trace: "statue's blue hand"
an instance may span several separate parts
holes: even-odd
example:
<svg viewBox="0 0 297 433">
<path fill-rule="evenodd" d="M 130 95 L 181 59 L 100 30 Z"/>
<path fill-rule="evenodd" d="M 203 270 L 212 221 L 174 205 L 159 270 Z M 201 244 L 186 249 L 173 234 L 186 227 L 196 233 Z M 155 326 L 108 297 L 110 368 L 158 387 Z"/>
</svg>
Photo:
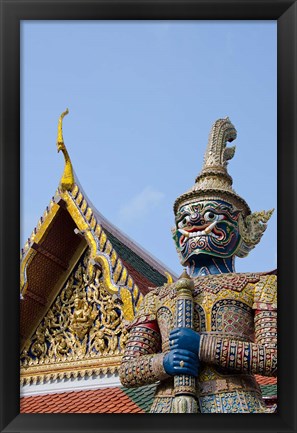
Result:
<svg viewBox="0 0 297 433">
<path fill-rule="evenodd" d="M 181 349 L 172 350 L 164 356 L 163 363 L 164 368 L 167 374 L 172 375 L 179 375 L 184 374 L 193 376 L 198 377 L 198 372 L 199 364 L 198 355 L 190 351 Z"/>
<path fill-rule="evenodd" d="M 171 350 L 176 349 L 181 349 L 188 350 L 194 353 L 194 354 L 198 355 L 200 343 L 200 334 L 191 329 L 187 328 L 176 328 L 170 332 L 169 338 L 170 348 Z"/>
</svg>

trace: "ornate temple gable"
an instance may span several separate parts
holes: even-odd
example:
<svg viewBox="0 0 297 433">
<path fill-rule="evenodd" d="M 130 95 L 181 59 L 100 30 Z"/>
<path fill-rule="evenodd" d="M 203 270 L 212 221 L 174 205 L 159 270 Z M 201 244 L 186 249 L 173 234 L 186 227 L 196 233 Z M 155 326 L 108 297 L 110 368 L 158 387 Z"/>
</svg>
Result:
<svg viewBox="0 0 297 433">
<path fill-rule="evenodd" d="M 106 290 L 102 275 L 98 268 L 94 273 L 92 279 L 88 278 L 87 269 L 90 257 L 90 249 L 88 249 L 73 270 L 63 288 L 21 353 L 21 384 L 44 382 L 57 379 L 82 377 L 86 375 L 96 375 L 116 372 L 119 365 L 127 334 L 124 324 L 123 302 L 116 295 L 112 295 Z"/>
<path fill-rule="evenodd" d="M 96 268 L 103 269 L 106 288 L 112 294 L 119 294 L 124 304 L 124 313 L 126 320 L 132 320 L 143 294 L 147 293 L 149 287 L 163 284 L 169 276 L 164 266 L 159 264 L 144 251 L 129 239 L 105 219 L 98 211 L 94 211 L 78 182 L 74 182 L 71 191 L 61 189 L 61 184 L 56 193 L 21 252 L 21 318 L 22 345 L 30 336 L 62 286 L 74 265 L 77 261 L 86 247 L 89 246 L 91 253 L 87 271 L 90 277 Z M 43 279 L 47 279 L 47 293 L 44 293 Z M 64 262 L 65 256 L 71 259 L 71 266 Z M 106 228 L 106 232 L 98 221 L 98 216 Z M 57 283 L 53 288 L 53 277 Z M 73 245 L 73 248 L 67 248 L 67 245 Z M 49 250 L 43 247 L 50 245 Z M 62 273 L 64 278 L 58 278 Z"/>
<path fill-rule="evenodd" d="M 21 270 L 20 274 L 21 282 L 21 348 L 33 332 L 64 283 L 83 252 L 88 246 L 90 251 L 90 257 L 86 271 L 90 279 L 96 270 L 103 271 L 105 288 L 110 294 L 119 295 L 123 303 L 124 316 L 126 320 L 132 320 L 143 295 L 131 275 L 135 274 L 136 278 L 144 287 L 154 285 L 153 281 L 143 276 L 132 267 L 124 264 L 105 233 L 102 227 L 97 220 L 92 210 L 76 182 L 70 191 L 62 189 L 60 185 L 54 197 L 21 252 Z M 162 274 L 158 274 L 160 279 L 165 278 Z"/>
<path fill-rule="evenodd" d="M 63 208 L 63 202 L 58 202 L 57 197 L 53 199 L 21 252 L 20 275 L 20 289 L 21 293 L 20 312 L 20 321 L 21 349 L 34 332 L 40 321 L 50 306 L 73 269 L 83 252 L 87 246 L 85 240 L 76 236 L 74 232 L 75 224 L 67 211 Z"/>
<path fill-rule="evenodd" d="M 32 349 L 30 362 L 22 372 L 30 375 L 30 369 L 34 368 L 34 374 L 41 369 L 43 377 L 58 368 L 60 375 L 60 367 L 48 362 L 50 354 L 46 353 L 45 362 L 42 352 L 38 334 L 42 340 L 42 327 L 51 323 L 48 317 L 65 287 L 72 284 L 70 276 L 79 261 L 84 257 L 83 280 L 90 282 L 100 280 L 101 293 L 106 293 L 112 301 L 120 305 L 120 318 L 128 321 L 132 320 L 148 287 L 163 284 L 170 276 L 162 265 L 105 219 L 90 203 L 75 177 L 70 158 L 64 143 L 62 133 L 62 119 L 68 112 L 64 112 L 59 120 L 57 147 L 63 152 L 65 160 L 64 171 L 56 193 L 21 252 L 21 303 L 20 307 L 21 325 L 21 349 L 24 363 L 24 353 L 36 342 Z M 76 328 L 72 323 L 72 336 L 84 339 L 90 330 Z M 117 364 L 116 355 L 109 352 L 104 358 L 110 368 Z M 92 371 L 93 357 L 87 360 L 83 359 L 78 362 L 87 363 Z M 78 357 L 80 346 L 76 341 L 75 350 Z M 90 311 L 89 323 L 92 328 Z M 82 310 L 84 309 L 82 300 L 80 300 Z"/>
</svg>

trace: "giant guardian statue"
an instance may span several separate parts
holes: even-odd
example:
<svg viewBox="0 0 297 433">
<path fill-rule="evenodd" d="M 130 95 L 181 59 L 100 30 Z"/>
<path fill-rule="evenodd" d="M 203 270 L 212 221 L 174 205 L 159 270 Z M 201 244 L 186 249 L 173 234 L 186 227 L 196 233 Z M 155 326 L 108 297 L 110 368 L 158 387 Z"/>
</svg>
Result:
<svg viewBox="0 0 297 433">
<path fill-rule="evenodd" d="M 121 383 L 127 387 L 135 387 L 158 382 L 151 413 L 264 413 L 276 411 L 274 407 L 268 409 L 263 401 L 260 389 L 253 374 L 276 377 L 277 367 L 277 289 L 276 276 L 272 273 L 236 273 L 234 266 L 235 257 L 245 257 L 259 242 L 265 230 L 272 211 L 252 212 L 245 200 L 232 189 L 232 179 L 227 170 L 228 161 L 235 155 L 235 148 L 226 145 L 236 138 L 236 130 L 228 118 L 216 120 L 211 130 L 202 169 L 191 189 L 177 198 L 174 204 L 175 222 L 173 237 L 181 264 L 187 269 L 179 280 L 151 290 L 145 297 L 136 317 L 128 326 L 129 335 L 120 371 Z"/>
</svg>

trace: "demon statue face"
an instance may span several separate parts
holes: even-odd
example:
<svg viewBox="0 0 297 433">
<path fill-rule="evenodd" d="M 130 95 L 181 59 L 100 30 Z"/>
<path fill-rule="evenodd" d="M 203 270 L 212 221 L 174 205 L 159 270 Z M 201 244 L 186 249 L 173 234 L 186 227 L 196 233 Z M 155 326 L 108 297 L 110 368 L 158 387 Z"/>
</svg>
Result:
<svg viewBox="0 0 297 433">
<path fill-rule="evenodd" d="M 234 211 L 232 205 L 222 200 L 216 200 L 206 201 L 199 201 L 181 206 L 178 211 L 175 219 L 176 225 L 173 231 L 173 238 L 182 264 L 186 264 L 189 258 L 202 253 L 217 257 L 225 258 L 233 256 L 240 242 L 240 237 L 238 225 L 238 220 L 240 211 L 236 210 Z"/>
</svg>

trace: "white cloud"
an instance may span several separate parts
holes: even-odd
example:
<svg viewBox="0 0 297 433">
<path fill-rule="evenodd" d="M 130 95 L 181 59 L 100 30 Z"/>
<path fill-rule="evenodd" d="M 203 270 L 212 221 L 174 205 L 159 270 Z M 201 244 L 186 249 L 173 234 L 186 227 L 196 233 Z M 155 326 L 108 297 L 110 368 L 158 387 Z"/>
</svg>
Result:
<svg viewBox="0 0 297 433">
<path fill-rule="evenodd" d="M 149 212 L 157 206 L 163 198 L 165 196 L 162 192 L 155 190 L 152 187 L 148 186 L 143 189 L 140 193 L 135 196 L 128 202 L 119 210 L 119 215 L 123 220 L 128 221 L 134 221 L 137 219 L 142 218 L 149 214 Z"/>
</svg>

